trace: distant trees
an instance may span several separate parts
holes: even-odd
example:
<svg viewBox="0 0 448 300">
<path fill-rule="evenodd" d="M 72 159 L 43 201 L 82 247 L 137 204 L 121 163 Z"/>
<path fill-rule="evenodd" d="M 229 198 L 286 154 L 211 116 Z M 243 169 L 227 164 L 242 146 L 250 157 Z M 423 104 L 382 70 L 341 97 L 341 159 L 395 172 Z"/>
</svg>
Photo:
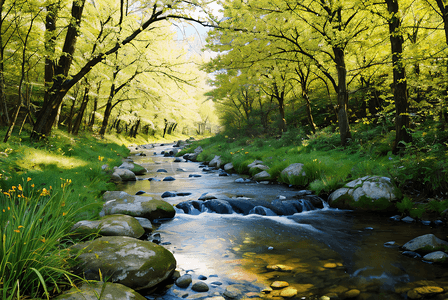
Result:
<svg viewBox="0 0 448 300">
<path fill-rule="evenodd" d="M 418 117 L 432 115 L 435 121 L 439 120 L 437 111 L 444 111 L 445 101 L 434 101 L 434 97 L 440 97 L 448 90 L 437 96 L 433 93 L 437 87 L 429 82 L 430 78 L 445 76 L 448 71 L 446 60 L 447 44 L 438 42 L 445 34 L 445 20 L 448 20 L 448 9 L 442 1 L 423 0 L 419 1 L 402 0 L 364 1 L 333 0 L 327 1 L 310 0 L 295 2 L 281 0 L 261 1 L 249 0 L 223 1 L 224 17 L 218 27 L 209 33 L 208 48 L 220 54 L 208 64 L 207 71 L 218 73 L 212 81 L 217 90 L 235 90 L 229 83 L 238 84 L 250 74 L 258 74 L 252 82 L 254 88 L 259 90 L 263 98 L 270 98 L 273 90 L 264 88 L 269 78 L 269 70 L 279 70 L 279 63 L 284 65 L 282 81 L 291 86 L 291 91 L 285 93 L 285 103 L 289 103 L 290 108 L 296 107 L 295 111 L 288 111 L 288 105 L 284 106 L 283 101 L 274 102 L 278 109 L 278 118 L 283 118 L 281 109 L 285 108 L 286 120 L 290 114 L 303 119 L 302 124 L 312 133 L 315 129 L 315 119 L 318 126 L 326 126 L 333 115 L 337 120 L 342 146 L 351 140 L 350 122 L 379 122 L 384 117 L 395 123 L 395 141 L 393 151 L 398 153 L 404 145 L 412 140 L 411 132 L 412 122 L 419 122 Z M 216 102 L 222 102 L 223 92 L 212 94 Z M 220 74 L 224 74 L 228 77 L 225 85 Z M 407 76 L 406 69 L 413 69 L 412 76 Z M 279 131 L 284 131 L 283 124 L 277 124 Z M 319 111 L 317 118 L 312 117 Z M 271 114 L 270 118 L 277 118 Z"/>
<path fill-rule="evenodd" d="M 134 116 L 136 111 L 127 109 L 122 102 L 132 102 L 135 107 L 154 109 L 151 114 L 161 120 L 171 114 L 162 108 L 168 105 L 159 102 L 167 101 L 179 89 L 181 98 L 171 103 L 172 109 L 185 99 L 193 100 L 186 86 L 196 84 L 199 77 L 198 60 L 187 53 L 181 43 L 174 41 L 170 20 L 188 20 L 200 23 L 208 21 L 206 17 L 191 17 L 199 10 L 206 10 L 206 5 L 199 1 L 192 3 L 188 1 L 159 1 L 131 2 L 127 0 L 108 1 L 100 0 L 88 1 L 48 0 L 43 7 L 41 2 L 17 0 L 5 0 L 0 3 L 1 14 L 0 25 L 0 119 L 1 125 L 10 127 L 5 142 L 10 136 L 20 109 L 26 108 L 32 112 L 30 120 L 33 132 L 32 137 L 39 138 L 50 134 L 54 125 L 69 123 L 71 132 L 77 133 L 82 122 L 89 109 L 90 99 L 94 99 L 95 108 L 91 117 L 90 128 L 96 119 L 102 122 L 100 134 L 106 133 L 113 108 L 119 106 Z M 67 95 L 74 99 L 69 113 L 65 111 Z M 168 90 L 163 86 L 171 81 L 177 82 L 174 89 Z M 78 97 L 72 97 L 72 89 L 76 85 L 80 86 Z M 200 120 L 199 113 L 189 115 L 192 119 Z M 32 103 L 27 106 L 24 96 L 29 96 Z M 154 125 L 152 118 L 142 118 Z M 136 134 L 138 126 L 134 126 L 132 134 Z M 19 91 L 12 89 L 17 84 Z M 151 75 L 143 77 L 144 72 Z M 11 107 L 15 108 L 11 115 Z"/>
</svg>

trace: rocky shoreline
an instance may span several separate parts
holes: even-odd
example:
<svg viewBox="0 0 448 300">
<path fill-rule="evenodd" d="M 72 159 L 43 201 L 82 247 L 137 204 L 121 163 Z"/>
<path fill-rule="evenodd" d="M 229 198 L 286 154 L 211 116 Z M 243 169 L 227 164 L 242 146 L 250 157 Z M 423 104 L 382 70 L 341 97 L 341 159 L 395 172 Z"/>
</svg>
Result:
<svg viewBox="0 0 448 300">
<path fill-rule="evenodd" d="M 74 234 L 87 236 L 98 235 L 96 240 L 75 245 L 72 249 L 80 263 L 75 272 L 90 282 L 79 288 L 73 288 L 55 299 L 96 299 L 92 297 L 101 293 L 109 299 L 147 299 L 135 291 L 151 291 L 161 285 L 176 285 L 180 298 L 184 298 L 186 294 L 181 291 L 187 289 L 197 293 L 197 298 L 204 297 L 201 293 L 209 291 L 210 287 L 203 280 L 207 277 L 201 274 L 193 276 L 188 270 L 183 274 L 176 270 L 176 261 L 172 253 L 160 245 L 152 224 L 175 217 L 175 208 L 164 200 L 157 200 L 147 196 L 133 195 L 118 191 L 105 192 L 103 197 L 104 203 L 100 219 L 95 221 L 81 221 L 72 228 Z M 391 202 L 397 199 L 397 191 L 390 179 L 374 176 L 368 176 L 348 183 L 343 189 L 333 192 L 329 205 L 342 208 L 359 209 L 360 203 Z M 392 241 L 386 243 L 384 247 L 394 247 L 403 251 L 402 254 L 433 263 L 446 263 L 448 243 L 430 234 L 416 238 L 401 246 Z M 269 298 L 273 299 L 292 298 L 300 295 L 300 290 L 290 286 L 288 282 L 276 281 L 262 290 L 244 291 L 236 285 L 229 285 L 224 292 L 205 297 L 211 299 Z M 429 282 L 411 283 L 399 294 L 406 294 L 409 299 L 419 299 L 430 297 L 448 297 L 448 287 L 441 287 Z M 128 158 L 111 174 L 114 181 L 136 181 L 136 175 L 145 175 L 146 169 L 134 163 L 132 158 Z M 355 299 L 361 294 L 361 290 L 347 288 L 334 293 L 322 296 L 318 299 Z M 268 184 L 270 179 L 266 177 L 266 168 L 261 161 L 256 161 L 249 167 L 261 170 L 251 179 Z M 218 155 L 205 168 L 219 168 L 223 175 L 232 171 L 232 165 L 221 166 Z M 296 164 L 287 168 L 282 172 L 283 176 L 302 176 L 301 166 Z M 151 145 L 132 147 L 134 155 L 140 156 L 153 149 Z M 286 265 L 271 265 L 266 269 L 282 272 L 289 272 L 291 267 Z M 201 150 L 197 148 L 194 152 L 183 156 L 184 159 L 195 161 Z M 172 157 L 177 153 L 178 147 L 171 151 L 167 151 L 166 156 Z M 376 211 L 379 205 L 371 205 L 372 210 Z M 211 285 L 220 285 L 220 281 L 213 281 Z M 395 220 L 401 220 L 401 216 L 395 216 Z M 201 199 L 200 201 L 209 201 L 214 199 Z M 112 281 L 105 285 L 101 281 Z M 335 265 L 327 268 L 339 268 Z"/>
</svg>

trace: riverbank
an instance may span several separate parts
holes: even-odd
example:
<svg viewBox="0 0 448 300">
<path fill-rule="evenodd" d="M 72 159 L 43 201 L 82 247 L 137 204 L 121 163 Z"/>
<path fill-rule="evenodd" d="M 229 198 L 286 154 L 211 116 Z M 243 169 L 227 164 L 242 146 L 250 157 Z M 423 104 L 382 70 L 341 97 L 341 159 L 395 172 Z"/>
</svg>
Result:
<svg viewBox="0 0 448 300">
<path fill-rule="evenodd" d="M 220 156 L 222 164 L 232 163 L 235 172 L 252 176 L 258 171 L 247 167 L 256 160 L 260 160 L 268 167 L 267 171 L 273 180 L 310 190 L 325 199 L 334 191 L 342 187 L 350 181 L 369 175 L 376 175 L 391 178 L 403 194 L 395 204 L 398 213 L 416 218 L 436 219 L 445 215 L 448 207 L 448 196 L 446 192 L 447 168 L 445 160 L 446 153 L 442 151 L 408 151 L 400 155 L 394 155 L 389 151 L 385 151 L 389 145 L 389 138 L 380 135 L 376 136 L 375 130 L 360 132 L 356 141 L 352 141 L 348 147 L 340 147 L 336 133 L 323 130 L 318 135 L 308 136 L 297 135 L 293 132 L 286 133 L 280 138 L 261 137 L 257 138 L 240 137 L 236 138 L 220 135 L 194 142 L 177 155 L 193 152 L 199 145 L 203 150 L 197 157 L 197 161 L 210 161 L 216 156 Z M 301 163 L 306 176 L 286 177 L 281 175 L 282 170 L 294 163 Z"/>
<path fill-rule="evenodd" d="M 29 133 L 23 132 L 22 136 L 12 136 L 7 143 L 0 144 L 0 206 L 2 210 L 0 217 L 1 230 L 0 243 L 4 246 L 0 250 L 0 294 L 2 299 L 14 299 L 18 296 L 38 298 L 56 295 L 80 279 L 69 273 L 72 264 L 67 248 L 77 242 L 75 237 L 69 235 L 69 230 L 78 220 L 97 219 L 103 205 L 102 196 L 104 192 L 116 190 L 116 184 L 110 180 L 115 166 L 120 166 L 131 151 L 126 147 L 132 144 L 143 144 L 155 141 L 150 138 L 129 139 L 123 136 L 107 135 L 103 138 L 85 133 L 73 136 L 56 129 L 51 136 L 36 142 L 29 141 Z M 167 136 L 166 143 L 186 137 L 182 136 Z"/>
</svg>

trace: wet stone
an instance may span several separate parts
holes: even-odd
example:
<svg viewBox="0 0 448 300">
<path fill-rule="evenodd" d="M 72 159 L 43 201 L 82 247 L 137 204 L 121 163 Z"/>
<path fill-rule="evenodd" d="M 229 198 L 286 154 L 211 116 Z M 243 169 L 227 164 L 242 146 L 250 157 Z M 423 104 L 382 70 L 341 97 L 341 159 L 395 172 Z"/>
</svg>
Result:
<svg viewBox="0 0 448 300">
<path fill-rule="evenodd" d="M 175 194 L 178 196 L 188 196 L 192 194 L 193 193 L 187 192 L 180 192 Z"/>
<path fill-rule="evenodd" d="M 395 215 L 391 217 L 390 216 L 390 220 L 396 221 L 400 221 L 401 220 L 401 216 L 399 215 Z"/>
<path fill-rule="evenodd" d="M 177 195 L 178 194 L 171 192 L 167 191 L 165 192 L 160 196 L 163 198 L 176 197 Z"/>
<path fill-rule="evenodd" d="M 211 285 L 221 286 L 223 284 L 221 282 L 215 281 L 210 283 L 212 284 Z"/>
<path fill-rule="evenodd" d="M 166 177 L 162 180 L 165 181 L 173 181 L 176 179 L 170 176 L 167 177 Z"/>
<path fill-rule="evenodd" d="M 298 291 L 293 287 L 286 287 L 285 289 L 281 290 L 280 295 L 282 297 L 287 298 L 291 298 L 297 295 Z"/>
<path fill-rule="evenodd" d="M 276 264 L 278 265 L 268 265 L 266 268 L 269 270 L 276 271 L 289 272 L 293 270 L 293 267 L 288 266 L 280 264 Z"/>
<path fill-rule="evenodd" d="M 190 173 L 189 178 L 198 178 L 203 176 L 201 175 L 195 174 L 191 174 Z"/>
<path fill-rule="evenodd" d="M 289 286 L 289 283 L 285 281 L 276 281 L 271 284 L 271 286 L 272 288 L 279 289 Z"/>
<path fill-rule="evenodd" d="M 190 274 L 185 274 L 178 278 L 175 282 L 176 285 L 181 288 L 187 288 L 192 282 L 192 278 Z"/>
<path fill-rule="evenodd" d="M 218 198 L 212 195 L 202 194 L 204 195 L 201 195 L 198 199 L 198 200 L 202 200 L 203 201 L 216 199 Z"/>
<path fill-rule="evenodd" d="M 167 173 L 167 170 L 163 169 L 158 169 L 157 172 L 163 173 Z"/>
<path fill-rule="evenodd" d="M 200 280 L 207 280 L 207 277 L 203 275 L 199 275 L 198 278 Z"/>
<path fill-rule="evenodd" d="M 146 193 L 147 192 L 141 190 L 135 193 L 137 194 L 134 195 L 141 195 Z"/>
<path fill-rule="evenodd" d="M 234 299 L 238 297 L 241 293 L 241 291 L 237 288 L 233 286 L 228 286 L 223 294 L 226 297 Z"/>
<path fill-rule="evenodd" d="M 347 298 L 354 298 L 358 296 L 361 292 L 360 291 L 356 289 L 351 289 L 353 290 L 350 290 L 344 293 L 344 296 Z"/>
<path fill-rule="evenodd" d="M 209 288 L 207 284 L 203 282 L 197 282 L 193 284 L 192 289 L 193 291 L 200 292 L 205 292 L 209 291 Z"/>
<path fill-rule="evenodd" d="M 415 219 L 414 219 L 409 216 L 406 217 L 400 220 L 407 223 L 411 223 L 415 222 Z"/>
</svg>

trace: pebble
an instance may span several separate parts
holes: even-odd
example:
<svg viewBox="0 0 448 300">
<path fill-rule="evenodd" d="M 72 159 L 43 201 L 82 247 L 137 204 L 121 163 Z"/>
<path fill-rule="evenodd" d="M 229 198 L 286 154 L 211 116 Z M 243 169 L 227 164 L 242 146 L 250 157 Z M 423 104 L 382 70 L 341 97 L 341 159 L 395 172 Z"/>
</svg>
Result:
<svg viewBox="0 0 448 300">
<path fill-rule="evenodd" d="M 135 193 L 137 194 L 134 195 L 141 195 L 146 193 L 147 192 L 141 190 Z"/>
<path fill-rule="evenodd" d="M 221 286 L 223 284 L 221 282 L 215 281 L 210 283 L 213 285 Z"/>
<path fill-rule="evenodd" d="M 344 293 L 344 296 L 347 298 L 354 298 L 358 296 L 361 292 L 360 291 L 356 289 L 351 289 L 353 290 L 350 290 Z"/>
<path fill-rule="evenodd" d="M 207 284 L 203 282 L 198 282 L 194 283 L 191 289 L 194 291 L 199 292 L 205 292 L 209 291 L 209 288 Z"/>
<path fill-rule="evenodd" d="M 199 275 L 198 278 L 200 280 L 207 280 L 207 277 L 203 275 Z"/>
<path fill-rule="evenodd" d="M 399 247 L 399 245 L 394 241 L 390 241 L 388 242 L 387 242 L 383 244 L 385 248 L 386 247 L 390 248 Z"/>
<path fill-rule="evenodd" d="M 226 297 L 231 298 L 233 299 L 238 297 L 241 292 L 239 289 L 233 286 L 228 286 L 223 294 Z"/>
<path fill-rule="evenodd" d="M 401 219 L 401 221 L 408 223 L 416 222 L 415 221 L 415 220 L 409 216 L 404 217 L 406 218 Z"/>
<path fill-rule="evenodd" d="M 174 162 L 177 163 L 181 162 L 183 161 L 179 158 L 175 158 Z"/>
<path fill-rule="evenodd" d="M 191 275 L 187 274 L 185 274 L 178 278 L 175 282 L 176 285 L 181 288 L 186 288 L 191 284 L 192 280 L 192 279 Z"/>
<path fill-rule="evenodd" d="M 192 194 L 193 193 L 187 192 L 179 192 L 181 193 L 176 193 L 177 196 L 188 196 Z"/>
<path fill-rule="evenodd" d="M 411 251 L 403 251 L 402 254 L 403 255 L 413 258 L 420 258 L 423 257 L 419 254 L 415 252 Z"/>
<path fill-rule="evenodd" d="M 272 289 L 273 288 L 278 288 L 276 289 L 287 287 L 289 286 L 289 283 L 285 281 L 276 281 L 271 284 Z"/>
<path fill-rule="evenodd" d="M 176 179 L 170 176 L 167 177 L 166 177 L 162 180 L 165 181 L 173 181 Z"/>
<path fill-rule="evenodd" d="M 157 172 L 160 172 L 167 173 L 167 170 L 163 169 L 158 169 Z"/>
<path fill-rule="evenodd" d="M 195 174 L 191 174 L 190 173 L 189 178 L 198 178 L 203 176 L 201 175 Z"/>
<path fill-rule="evenodd" d="M 281 289 L 280 295 L 281 297 L 290 298 L 291 298 L 297 295 L 298 291 L 293 287 L 288 287 L 282 290 Z"/>
<path fill-rule="evenodd" d="M 176 197 L 177 195 L 178 194 L 171 192 L 167 191 L 165 192 L 160 196 L 163 198 Z"/>
<path fill-rule="evenodd" d="M 389 218 L 392 220 L 395 221 L 400 221 L 401 220 L 401 216 L 399 215 L 395 215 Z"/>
</svg>

